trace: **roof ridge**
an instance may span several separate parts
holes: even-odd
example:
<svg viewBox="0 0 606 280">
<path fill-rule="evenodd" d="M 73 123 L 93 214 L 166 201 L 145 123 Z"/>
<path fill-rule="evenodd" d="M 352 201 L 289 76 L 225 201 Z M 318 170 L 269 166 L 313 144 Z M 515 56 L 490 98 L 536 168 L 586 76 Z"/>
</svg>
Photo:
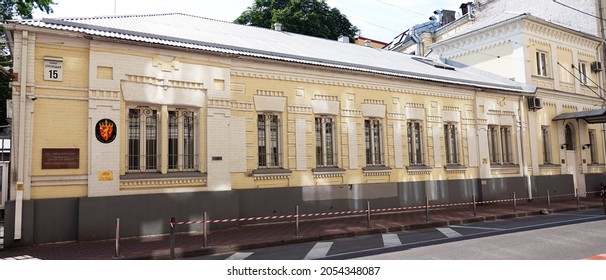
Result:
<svg viewBox="0 0 606 280">
<path fill-rule="evenodd" d="M 46 17 L 30 19 L 16 19 L 13 21 L 24 22 L 29 22 L 42 21 L 46 19 L 49 19 L 61 21 L 75 21 L 80 20 L 103 19 L 111 19 L 134 18 L 141 18 L 163 16 L 168 16 L 177 15 L 208 20 L 213 21 L 227 23 L 234 23 L 228 21 L 220 20 L 206 17 L 178 12 L 166 12 L 162 13 L 138 14 L 107 15 L 87 16 L 63 17 Z"/>
</svg>

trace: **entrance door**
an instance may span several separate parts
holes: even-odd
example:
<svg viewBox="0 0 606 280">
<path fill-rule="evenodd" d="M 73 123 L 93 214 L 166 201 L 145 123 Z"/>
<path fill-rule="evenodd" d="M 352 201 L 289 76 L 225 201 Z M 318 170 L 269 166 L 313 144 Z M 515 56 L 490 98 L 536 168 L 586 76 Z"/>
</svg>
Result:
<svg viewBox="0 0 606 280">
<path fill-rule="evenodd" d="M 4 209 L 5 207 L 5 203 L 7 200 L 9 187 L 8 182 L 8 171 L 9 173 L 8 163 L 0 163 L 0 209 Z"/>
<path fill-rule="evenodd" d="M 567 150 L 566 152 L 567 174 L 571 174 L 573 177 L 574 190 L 575 189 L 579 188 L 577 187 L 582 187 L 582 189 L 578 189 L 579 193 L 583 193 L 585 192 L 585 188 L 583 184 L 578 185 L 579 166 L 578 168 L 576 154 L 574 150 Z"/>
</svg>

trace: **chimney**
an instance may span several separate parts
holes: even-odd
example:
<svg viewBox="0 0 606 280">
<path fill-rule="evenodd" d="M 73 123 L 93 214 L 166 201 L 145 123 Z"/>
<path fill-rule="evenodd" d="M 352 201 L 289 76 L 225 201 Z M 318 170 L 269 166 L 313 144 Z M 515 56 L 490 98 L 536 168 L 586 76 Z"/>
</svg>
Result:
<svg viewBox="0 0 606 280">
<path fill-rule="evenodd" d="M 282 24 L 280 23 L 275 23 L 274 26 L 275 31 L 282 31 Z"/>
<path fill-rule="evenodd" d="M 462 15 L 466 15 L 468 12 L 468 4 L 466 3 L 462 3 L 459 8 L 461 9 L 461 13 Z"/>
<path fill-rule="evenodd" d="M 442 10 L 441 13 L 441 20 L 440 25 L 442 26 L 446 25 L 455 20 L 456 16 L 455 17 L 456 12 L 451 10 Z"/>
<path fill-rule="evenodd" d="M 461 11 L 463 16 L 468 15 L 466 16 L 470 19 L 468 20 L 474 20 L 475 18 L 475 12 L 473 8 L 473 3 L 472 2 L 468 2 L 466 3 L 462 3 L 460 7 Z"/>
<path fill-rule="evenodd" d="M 349 37 L 347 36 L 342 35 L 338 37 L 338 41 L 342 43 L 350 43 Z"/>
</svg>

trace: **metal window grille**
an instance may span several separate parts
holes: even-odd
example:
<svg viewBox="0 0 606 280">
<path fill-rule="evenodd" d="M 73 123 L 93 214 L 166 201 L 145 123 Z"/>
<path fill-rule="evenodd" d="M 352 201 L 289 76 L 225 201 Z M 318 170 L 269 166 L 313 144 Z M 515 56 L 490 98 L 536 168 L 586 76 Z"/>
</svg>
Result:
<svg viewBox="0 0 606 280">
<path fill-rule="evenodd" d="M 409 158 L 409 165 L 424 165 L 423 145 L 422 140 L 422 126 L 421 122 L 417 121 L 409 121 L 407 124 L 408 146 Z"/>
<path fill-rule="evenodd" d="M 457 137 L 457 127 L 455 123 L 444 124 L 445 145 L 446 149 L 446 160 L 447 164 L 460 164 L 459 157 L 459 151 Z"/>
<path fill-rule="evenodd" d="M 382 128 L 381 121 L 377 119 L 366 119 L 365 122 L 365 133 L 366 155 L 366 164 L 369 166 L 375 166 L 384 165 L 383 161 L 382 152 L 382 148 L 381 144 L 382 140 Z"/>
<path fill-rule="evenodd" d="M 336 157 L 334 139 L 335 130 L 334 122 L 333 118 L 328 116 L 324 116 L 320 117 L 316 117 L 315 120 L 316 144 L 316 165 L 319 167 L 329 167 L 336 166 Z"/>
<path fill-rule="evenodd" d="M 259 168 L 279 168 L 281 167 L 280 132 L 280 120 L 277 114 L 265 113 L 258 115 L 257 123 L 258 131 L 258 158 Z"/>
</svg>

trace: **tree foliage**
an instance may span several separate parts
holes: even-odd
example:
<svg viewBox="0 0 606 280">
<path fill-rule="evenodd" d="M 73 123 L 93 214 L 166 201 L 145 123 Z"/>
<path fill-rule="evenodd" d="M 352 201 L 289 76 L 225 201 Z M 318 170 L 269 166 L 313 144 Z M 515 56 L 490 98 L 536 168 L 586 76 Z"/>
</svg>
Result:
<svg viewBox="0 0 606 280">
<path fill-rule="evenodd" d="M 0 24 L 4 24 L 6 21 L 17 18 L 32 18 L 32 15 L 35 10 L 39 10 L 48 13 L 52 13 L 53 11 L 51 5 L 56 4 L 51 0 L 2 0 L 0 3 Z M 0 72 L 0 126 L 7 124 L 6 115 L 6 100 L 11 98 L 11 90 L 9 85 L 10 77 L 3 72 Z M 6 39 L 2 25 L 0 25 L 0 66 L 4 69 L 8 69 L 12 68 L 12 60 L 9 55 L 6 45 Z"/>
<path fill-rule="evenodd" d="M 255 0 L 252 6 L 247 8 L 234 22 L 238 24 L 248 25 L 267 28 L 272 28 L 275 23 L 281 23 L 284 31 L 328 39 L 335 40 L 341 35 L 350 37 L 351 41 L 359 30 L 354 26 L 350 22 L 338 9 L 329 7 L 324 0 Z"/>
</svg>

